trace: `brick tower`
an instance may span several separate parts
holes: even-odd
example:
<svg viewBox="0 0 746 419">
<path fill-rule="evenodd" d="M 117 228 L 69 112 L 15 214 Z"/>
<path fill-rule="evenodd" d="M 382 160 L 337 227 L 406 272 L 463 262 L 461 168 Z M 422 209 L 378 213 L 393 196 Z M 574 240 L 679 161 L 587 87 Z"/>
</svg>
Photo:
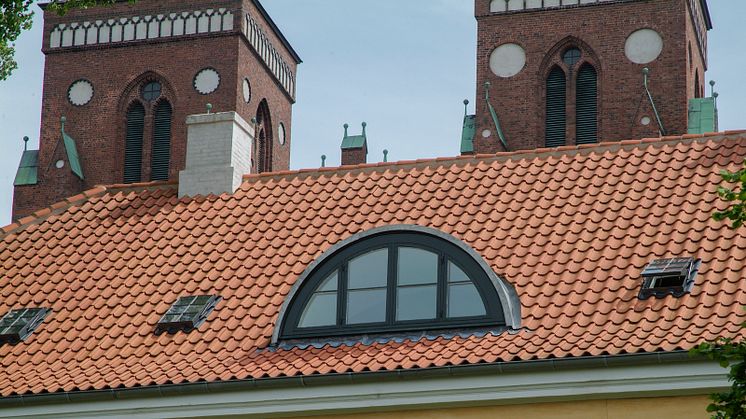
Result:
<svg viewBox="0 0 746 419">
<path fill-rule="evenodd" d="M 704 96 L 707 64 L 707 31 L 712 28 L 706 0 L 476 0 L 475 11 L 478 27 L 476 116 L 466 115 L 462 152 L 490 153 L 499 151 L 570 145 L 687 133 L 690 100 Z"/>
<path fill-rule="evenodd" d="M 133 5 L 121 0 L 112 6 L 73 11 L 63 17 L 45 10 L 43 50 L 46 57 L 39 150 L 25 150 L 15 183 L 13 217 L 17 218 L 99 184 L 135 183 L 157 180 L 176 180 L 185 163 L 187 115 L 204 113 L 209 102 L 215 112 L 236 111 L 242 118 L 255 124 L 257 133 L 252 156 L 252 172 L 289 169 L 292 106 L 295 100 L 295 75 L 300 59 L 258 0 L 140 0 Z"/>
</svg>

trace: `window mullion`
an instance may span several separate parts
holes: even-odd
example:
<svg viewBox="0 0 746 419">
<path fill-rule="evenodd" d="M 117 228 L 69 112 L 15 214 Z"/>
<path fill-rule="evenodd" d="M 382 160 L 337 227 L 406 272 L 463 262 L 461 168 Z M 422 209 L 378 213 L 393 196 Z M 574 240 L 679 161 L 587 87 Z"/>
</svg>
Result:
<svg viewBox="0 0 746 419">
<path fill-rule="evenodd" d="M 348 262 L 346 261 L 340 266 L 339 271 L 338 296 L 337 301 L 337 325 L 342 326 L 346 324 L 346 313 L 348 289 Z"/>
<path fill-rule="evenodd" d="M 392 245 L 388 247 L 389 252 L 388 257 L 387 281 L 386 314 L 386 325 L 393 325 L 395 322 L 396 310 L 397 272 L 398 256 L 397 247 Z"/>
<path fill-rule="evenodd" d="M 445 255 L 441 253 L 439 256 L 439 260 L 437 286 L 437 308 L 436 315 L 439 320 L 444 320 L 446 316 L 447 279 L 447 259 Z"/>
</svg>

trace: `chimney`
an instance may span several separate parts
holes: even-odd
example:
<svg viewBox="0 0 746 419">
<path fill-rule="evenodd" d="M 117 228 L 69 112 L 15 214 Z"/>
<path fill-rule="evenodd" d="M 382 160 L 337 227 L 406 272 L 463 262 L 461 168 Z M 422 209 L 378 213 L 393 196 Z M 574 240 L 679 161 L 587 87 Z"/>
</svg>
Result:
<svg viewBox="0 0 746 419">
<path fill-rule="evenodd" d="M 243 175 L 251 172 L 251 146 L 255 133 L 255 129 L 235 112 L 211 113 L 211 107 L 208 103 L 208 113 L 187 116 L 187 140 L 186 167 L 179 175 L 179 197 L 228 193 L 233 193 L 240 187 Z"/>
<path fill-rule="evenodd" d="M 344 124 L 344 136 L 341 148 L 341 165 L 352 165 L 365 164 L 367 161 L 367 155 L 368 151 L 367 144 L 367 136 L 366 129 L 367 125 L 364 121 L 362 124 L 362 135 L 352 136 L 348 135 L 349 124 Z"/>
</svg>

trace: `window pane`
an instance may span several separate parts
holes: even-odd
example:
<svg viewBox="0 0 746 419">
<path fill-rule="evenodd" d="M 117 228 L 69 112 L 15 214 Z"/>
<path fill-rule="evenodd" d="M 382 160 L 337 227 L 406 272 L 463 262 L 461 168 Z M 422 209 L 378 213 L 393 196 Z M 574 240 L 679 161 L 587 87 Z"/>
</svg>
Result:
<svg viewBox="0 0 746 419">
<path fill-rule="evenodd" d="M 317 293 L 312 296 L 302 315 L 299 324 L 299 328 L 312 327 L 331 326 L 336 325 L 337 292 L 331 292 L 329 293 Z"/>
<path fill-rule="evenodd" d="M 330 276 L 325 279 L 316 291 L 318 292 L 329 291 L 336 291 L 338 286 L 338 274 L 335 270 Z"/>
<path fill-rule="evenodd" d="M 463 282 L 471 282 L 470 278 L 468 277 L 466 273 L 462 270 L 454 263 L 449 261 L 448 268 L 448 283 Z"/>
<path fill-rule="evenodd" d="M 399 249 L 398 260 L 398 285 L 408 285 L 431 284 L 437 283 L 438 271 L 438 255 L 431 252 L 416 248 L 403 247 Z"/>
<path fill-rule="evenodd" d="M 452 318 L 478 316 L 486 315 L 486 310 L 480 295 L 478 291 L 473 283 L 461 283 L 457 284 L 450 284 L 448 287 L 448 298 L 447 317 Z"/>
<path fill-rule="evenodd" d="M 381 249 L 364 254 L 354 259 L 349 262 L 349 278 L 348 289 L 359 289 L 381 287 L 385 287 L 387 283 L 388 249 Z"/>
<path fill-rule="evenodd" d="M 425 285 L 427 286 L 399 287 L 397 290 L 397 304 L 396 321 L 436 319 L 437 289 L 436 285 Z"/>
<path fill-rule="evenodd" d="M 377 323 L 384 322 L 386 318 L 386 288 L 382 289 L 357 291 L 348 291 L 347 314 L 347 324 Z"/>
</svg>

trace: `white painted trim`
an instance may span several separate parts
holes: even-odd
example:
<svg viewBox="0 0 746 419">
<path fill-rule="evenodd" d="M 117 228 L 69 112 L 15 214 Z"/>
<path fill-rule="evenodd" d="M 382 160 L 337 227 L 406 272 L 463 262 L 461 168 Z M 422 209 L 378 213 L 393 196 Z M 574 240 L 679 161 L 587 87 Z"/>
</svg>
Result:
<svg viewBox="0 0 746 419">
<path fill-rule="evenodd" d="M 725 370 L 713 362 L 694 361 L 666 364 L 604 368 L 592 368 L 516 373 L 499 373 L 475 376 L 455 376 L 436 378 L 403 378 L 355 384 L 309 385 L 290 388 L 281 386 L 232 392 L 147 398 L 81 403 L 49 404 L 2 409 L 0 416 L 11 418 L 120 418 L 125 419 L 214 417 L 233 415 L 298 415 L 312 412 L 331 414 L 340 412 L 403 409 L 473 405 L 532 403 L 565 400 L 646 397 L 698 394 L 706 394 L 729 387 Z"/>
</svg>

